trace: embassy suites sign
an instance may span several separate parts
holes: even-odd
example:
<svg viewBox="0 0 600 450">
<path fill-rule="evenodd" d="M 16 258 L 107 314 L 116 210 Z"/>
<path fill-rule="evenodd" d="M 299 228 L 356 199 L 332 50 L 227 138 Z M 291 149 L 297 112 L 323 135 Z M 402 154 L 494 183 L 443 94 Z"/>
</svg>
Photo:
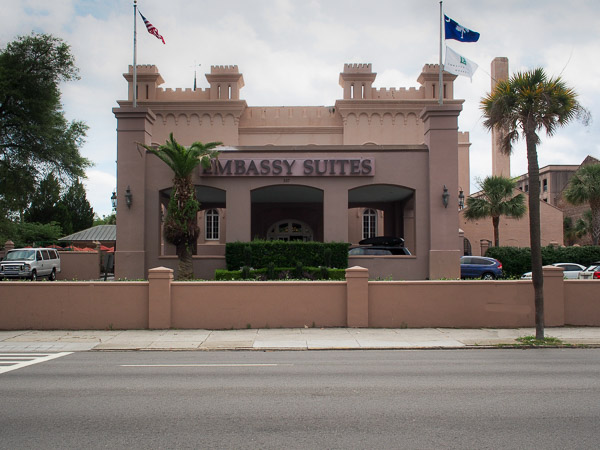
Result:
<svg viewBox="0 0 600 450">
<path fill-rule="evenodd" d="M 212 159 L 210 169 L 200 168 L 200 176 L 256 176 L 260 177 L 279 176 L 289 177 L 298 176 L 337 176 L 375 176 L 375 158 L 336 158 L 334 159 Z"/>
</svg>

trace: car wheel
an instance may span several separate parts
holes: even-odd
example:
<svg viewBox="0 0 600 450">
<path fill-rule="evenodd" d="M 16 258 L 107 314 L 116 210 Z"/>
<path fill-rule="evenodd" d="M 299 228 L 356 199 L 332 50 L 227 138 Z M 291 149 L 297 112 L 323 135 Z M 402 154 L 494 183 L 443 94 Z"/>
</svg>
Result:
<svg viewBox="0 0 600 450">
<path fill-rule="evenodd" d="M 33 270 L 31 276 L 31 281 L 37 281 L 37 274 L 36 270 Z"/>
<path fill-rule="evenodd" d="M 491 273 L 484 273 L 481 278 L 484 280 L 494 280 L 495 278 L 495 276 Z"/>
<path fill-rule="evenodd" d="M 55 281 L 56 279 L 56 271 L 54 268 L 48 278 L 50 282 L 51 281 Z"/>
</svg>

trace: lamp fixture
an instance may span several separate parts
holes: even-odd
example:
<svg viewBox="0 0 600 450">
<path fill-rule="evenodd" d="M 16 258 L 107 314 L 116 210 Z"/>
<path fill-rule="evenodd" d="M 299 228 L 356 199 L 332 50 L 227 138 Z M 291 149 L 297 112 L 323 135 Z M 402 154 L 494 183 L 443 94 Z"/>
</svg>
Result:
<svg viewBox="0 0 600 450">
<path fill-rule="evenodd" d="M 117 205 L 117 201 L 116 188 L 115 191 L 112 192 L 112 196 L 110 197 L 113 210 L 114 211 L 116 211 Z"/>
<path fill-rule="evenodd" d="M 132 196 L 133 198 L 130 188 L 130 186 L 128 186 L 125 193 L 125 198 L 126 204 L 128 208 L 131 208 L 132 200 Z"/>
<path fill-rule="evenodd" d="M 460 210 L 464 209 L 465 203 L 465 197 L 464 192 L 462 189 L 462 187 L 459 187 L 459 194 L 458 198 L 459 206 L 459 210 Z"/>
<path fill-rule="evenodd" d="M 450 194 L 449 195 L 448 189 L 444 183 L 443 189 L 442 200 L 442 201 L 445 208 L 449 207 L 448 206 Z"/>
</svg>

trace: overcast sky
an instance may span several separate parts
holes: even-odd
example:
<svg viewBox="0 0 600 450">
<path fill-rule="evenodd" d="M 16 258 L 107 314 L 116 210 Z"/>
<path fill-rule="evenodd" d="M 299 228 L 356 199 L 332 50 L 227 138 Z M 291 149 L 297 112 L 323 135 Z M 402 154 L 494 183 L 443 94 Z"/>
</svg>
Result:
<svg viewBox="0 0 600 450">
<path fill-rule="evenodd" d="M 167 45 L 147 33 L 138 15 L 138 64 L 156 64 L 165 82 L 164 87 L 192 88 L 194 65 L 198 65 L 198 88 L 208 87 L 204 74 L 210 71 L 210 65 L 238 65 L 246 80 L 240 96 L 251 106 L 333 105 L 343 95 L 337 79 L 345 63 L 371 63 L 377 78 L 373 87 L 418 87 L 417 78 L 425 64 L 439 62 L 439 0 L 230 0 L 218 2 L 201 0 L 138 0 L 140 11 L 158 28 Z M 455 98 L 465 99 L 459 122 L 459 130 L 471 132 L 471 191 L 477 190 L 477 181 L 491 173 L 490 135 L 482 125 L 479 101 L 490 89 L 490 63 L 495 56 L 509 57 L 509 73 L 543 67 L 551 75 L 560 76 L 578 92 L 580 102 L 592 112 L 592 123 L 586 127 L 578 123 L 571 124 L 543 142 L 538 149 L 540 167 L 551 164 L 578 164 L 588 155 L 600 157 L 600 2 L 596 0 L 502 0 L 445 0 L 443 12 L 462 25 L 481 33 L 478 43 L 447 42 L 453 49 L 479 65 L 472 81 L 460 76 L 455 82 Z M 50 33 L 70 43 L 82 80 L 63 85 L 62 99 L 67 118 L 84 120 L 90 126 L 82 153 L 96 164 L 87 173 L 87 196 L 98 216 L 111 213 L 110 197 L 116 183 L 116 120 L 111 110 L 128 92 L 123 75 L 133 58 L 133 0 L 18 0 L 3 2 L 0 18 L 0 46 L 31 31 Z M 517 176 L 528 171 L 524 146 L 516 147 L 511 162 L 511 176 Z"/>
</svg>

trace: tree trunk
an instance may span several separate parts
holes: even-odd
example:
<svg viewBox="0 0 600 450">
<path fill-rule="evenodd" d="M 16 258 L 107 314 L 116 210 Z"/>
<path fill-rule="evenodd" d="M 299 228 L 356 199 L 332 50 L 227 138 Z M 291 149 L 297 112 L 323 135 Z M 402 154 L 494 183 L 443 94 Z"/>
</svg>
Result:
<svg viewBox="0 0 600 450">
<path fill-rule="evenodd" d="M 194 278 L 193 270 L 192 257 L 191 247 L 187 244 L 184 243 L 177 246 L 176 248 L 176 252 L 179 260 L 177 276 L 177 280 L 190 280 Z"/>
<path fill-rule="evenodd" d="M 525 132 L 527 151 L 529 187 L 529 215 L 530 237 L 532 272 L 532 279 L 534 290 L 535 314 L 536 339 L 544 339 L 544 312 L 543 281 L 541 240 L 540 200 L 539 169 L 537 155 L 537 144 L 538 140 L 532 118 L 529 118 Z"/>
<path fill-rule="evenodd" d="M 499 247 L 499 224 L 500 218 L 498 217 L 492 217 L 493 228 L 494 236 L 494 245 L 495 247 Z"/>
</svg>

